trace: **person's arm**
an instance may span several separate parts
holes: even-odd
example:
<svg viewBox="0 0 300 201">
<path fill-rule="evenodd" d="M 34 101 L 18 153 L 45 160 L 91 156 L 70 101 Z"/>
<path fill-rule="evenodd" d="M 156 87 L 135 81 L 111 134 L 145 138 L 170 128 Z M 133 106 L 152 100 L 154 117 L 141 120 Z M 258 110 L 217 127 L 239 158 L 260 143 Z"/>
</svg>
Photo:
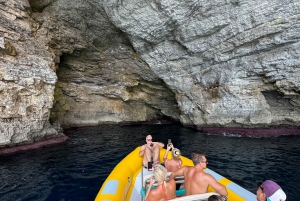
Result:
<svg viewBox="0 0 300 201">
<path fill-rule="evenodd" d="M 139 156 L 143 156 L 145 152 L 146 146 L 147 145 L 142 145 L 139 153 Z"/>
<path fill-rule="evenodd" d="M 162 148 L 164 147 L 164 144 L 160 142 L 153 142 L 154 145 L 157 145 Z"/>
<path fill-rule="evenodd" d="M 166 151 L 163 158 L 164 162 L 165 163 L 166 163 L 168 154 L 168 151 L 170 150 L 166 150 Z"/>
<path fill-rule="evenodd" d="M 186 166 L 184 166 L 171 173 L 170 178 L 170 179 L 174 179 L 174 181 L 176 177 L 179 176 L 183 176 L 184 175 L 184 171 L 189 167 Z"/>
<path fill-rule="evenodd" d="M 147 200 L 148 197 L 150 193 L 151 189 L 151 188 L 153 185 L 155 181 L 154 177 L 151 177 L 150 180 L 149 186 L 145 197 L 145 201 L 150 201 L 148 200 L 150 199 Z"/>
<path fill-rule="evenodd" d="M 179 167 L 178 167 L 179 169 L 182 165 L 182 161 L 183 160 L 179 159 Z"/>
<path fill-rule="evenodd" d="M 168 152 L 169 152 L 173 145 L 171 146 L 167 146 L 167 148 L 163 158 L 164 160 L 165 163 L 166 161 L 168 156 Z"/>
<path fill-rule="evenodd" d="M 215 190 L 217 190 L 215 191 L 221 195 L 226 196 L 228 195 L 228 193 L 226 187 L 218 182 L 216 180 L 214 177 L 208 174 L 209 178 L 208 177 L 209 183 L 209 185 Z"/>
</svg>

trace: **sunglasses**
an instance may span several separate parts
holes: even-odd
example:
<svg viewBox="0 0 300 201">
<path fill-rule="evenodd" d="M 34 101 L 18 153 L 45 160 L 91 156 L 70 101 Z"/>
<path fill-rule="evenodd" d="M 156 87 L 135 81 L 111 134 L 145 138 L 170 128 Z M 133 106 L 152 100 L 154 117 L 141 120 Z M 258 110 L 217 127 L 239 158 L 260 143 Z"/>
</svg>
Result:
<svg viewBox="0 0 300 201">
<path fill-rule="evenodd" d="M 201 161 L 199 162 L 204 163 L 208 164 L 208 163 L 207 159 L 206 161 Z"/>
<path fill-rule="evenodd" d="M 152 141 L 152 139 L 147 139 L 147 141 Z"/>
</svg>

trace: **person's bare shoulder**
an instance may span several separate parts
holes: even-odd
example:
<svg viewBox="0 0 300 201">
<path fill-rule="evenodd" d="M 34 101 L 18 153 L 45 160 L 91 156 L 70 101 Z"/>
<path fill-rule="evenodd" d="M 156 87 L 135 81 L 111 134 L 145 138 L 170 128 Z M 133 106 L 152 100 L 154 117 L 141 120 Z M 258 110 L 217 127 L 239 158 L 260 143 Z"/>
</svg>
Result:
<svg viewBox="0 0 300 201">
<path fill-rule="evenodd" d="M 176 181 L 174 179 L 170 179 L 169 181 L 168 179 L 168 184 L 170 184 L 175 186 L 176 185 Z"/>
<path fill-rule="evenodd" d="M 151 190 L 148 197 L 149 199 L 147 200 L 152 201 L 156 201 L 158 198 L 160 194 L 160 192 L 158 188 Z"/>
<path fill-rule="evenodd" d="M 190 175 L 194 173 L 192 172 L 196 172 L 193 170 L 195 170 L 193 166 L 183 166 L 179 169 L 182 169 L 184 175 L 187 176 L 185 175 Z"/>
<path fill-rule="evenodd" d="M 209 182 L 215 182 L 216 180 L 213 176 L 208 173 L 204 172 L 203 171 L 205 179 Z"/>
<path fill-rule="evenodd" d="M 182 169 L 183 172 L 185 172 L 189 171 L 190 167 L 191 166 L 183 166 L 179 169 Z"/>
</svg>

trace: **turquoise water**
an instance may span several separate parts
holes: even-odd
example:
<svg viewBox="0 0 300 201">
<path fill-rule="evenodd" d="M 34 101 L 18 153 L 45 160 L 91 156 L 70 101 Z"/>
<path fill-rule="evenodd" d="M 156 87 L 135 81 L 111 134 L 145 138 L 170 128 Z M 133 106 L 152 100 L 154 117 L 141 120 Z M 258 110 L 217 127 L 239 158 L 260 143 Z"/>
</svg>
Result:
<svg viewBox="0 0 300 201">
<path fill-rule="evenodd" d="M 90 201 L 94 200 L 102 184 L 115 165 L 137 146 L 142 145 L 145 141 L 146 135 L 151 134 L 154 140 L 167 143 L 168 138 L 172 139 L 173 144 L 181 150 L 183 155 L 189 157 L 192 151 L 198 150 L 202 151 L 207 155 L 208 167 L 254 193 L 256 192 L 256 183 L 268 179 L 272 179 L 279 183 L 286 193 L 289 201 L 299 201 L 300 175 L 298 168 L 300 164 L 300 136 L 284 136 L 276 138 L 249 138 L 229 137 L 208 135 L 179 125 L 142 125 L 128 126 L 105 125 L 97 127 L 92 127 L 74 130 L 66 132 L 70 139 L 62 143 L 28 151 L 19 152 L 0 157 L 0 174 L 1 178 L 0 189 L 0 201 L 73 201 L 79 200 Z"/>
</svg>

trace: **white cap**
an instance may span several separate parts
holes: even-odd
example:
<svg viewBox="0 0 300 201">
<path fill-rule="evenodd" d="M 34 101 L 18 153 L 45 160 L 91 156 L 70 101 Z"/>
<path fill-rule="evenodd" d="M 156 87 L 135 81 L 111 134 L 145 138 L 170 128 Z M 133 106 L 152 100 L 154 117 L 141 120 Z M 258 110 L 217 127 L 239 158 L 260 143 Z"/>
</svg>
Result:
<svg viewBox="0 0 300 201">
<path fill-rule="evenodd" d="M 277 190 L 273 195 L 269 197 L 270 201 L 285 201 L 286 199 L 286 195 L 282 189 L 281 188 Z"/>
</svg>

